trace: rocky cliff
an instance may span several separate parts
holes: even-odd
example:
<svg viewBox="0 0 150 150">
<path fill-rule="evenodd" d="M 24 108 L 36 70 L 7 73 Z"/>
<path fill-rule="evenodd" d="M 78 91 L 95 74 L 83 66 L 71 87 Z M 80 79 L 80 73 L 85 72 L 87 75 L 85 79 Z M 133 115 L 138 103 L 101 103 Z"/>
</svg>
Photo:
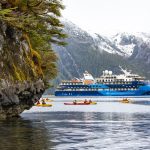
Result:
<svg viewBox="0 0 150 150">
<path fill-rule="evenodd" d="M 21 113 L 24 109 L 28 109 L 40 98 L 44 91 L 45 90 L 44 83 L 41 77 L 43 73 L 40 73 L 40 69 L 37 62 L 38 60 L 37 54 L 31 48 L 29 41 L 26 35 L 25 35 L 20 31 L 2 22 L 0 22 L 0 75 L 0 118 L 4 118 L 9 117 L 16 116 Z"/>
<path fill-rule="evenodd" d="M 29 109 L 42 95 L 46 88 L 50 86 L 49 81 L 56 77 L 57 73 L 56 62 L 57 58 L 55 53 L 52 48 L 52 44 L 61 45 L 59 46 L 65 45 L 63 39 L 67 36 L 63 32 L 63 25 L 59 20 L 61 16 L 61 11 L 64 7 L 61 0 L 46 1 L 32 0 L 33 1 L 25 0 L 1 0 L 0 3 L 0 118 L 3 118 L 16 116 L 21 113 L 25 109 Z"/>
</svg>

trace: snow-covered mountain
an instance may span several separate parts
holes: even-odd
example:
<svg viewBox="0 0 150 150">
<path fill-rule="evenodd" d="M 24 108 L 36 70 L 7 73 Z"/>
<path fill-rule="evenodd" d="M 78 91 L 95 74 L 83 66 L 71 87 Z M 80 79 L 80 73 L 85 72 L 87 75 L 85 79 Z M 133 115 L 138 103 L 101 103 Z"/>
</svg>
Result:
<svg viewBox="0 0 150 150">
<path fill-rule="evenodd" d="M 147 45 L 149 45 L 150 41 L 150 37 L 148 37 L 148 34 L 140 33 L 131 34 L 127 33 L 119 33 L 117 34 L 111 38 L 114 43 L 118 48 L 119 49 L 123 52 L 124 52 L 125 56 L 127 57 L 131 57 L 138 47 L 139 49 L 141 45 L 145 43 Z"/>
<path fill-rule="evenodd" d="M 76 25 L 69 21 L 63 21 L 65 27 L 64 32 L 68 34 L 68 38 L 65 41 L 69 44 L 65 47 L 61 48 L 63 47 L 53 46 L 59 58 L 58 64 L 60 72 L 58 79 L 69 79 L 74 76 L 79 77 L 86 69 L 90 72 L 95 76 L 99 76 L 103 70 L 108 69 L 112 70 L 115 73 L 121 73 L 119 66 L 125 67 L 124 68 L 132 70 L 134 72 L 150 77 L 150 71 L 149 67 L 150 63 L 150 34 L 146 33 L 138 33 L 134 34 L 124 33 L 117 33 L 116 35 L 108 37 L 96 33 L 92 34 L 87 32 L 83 30 Z"/>
</svg>

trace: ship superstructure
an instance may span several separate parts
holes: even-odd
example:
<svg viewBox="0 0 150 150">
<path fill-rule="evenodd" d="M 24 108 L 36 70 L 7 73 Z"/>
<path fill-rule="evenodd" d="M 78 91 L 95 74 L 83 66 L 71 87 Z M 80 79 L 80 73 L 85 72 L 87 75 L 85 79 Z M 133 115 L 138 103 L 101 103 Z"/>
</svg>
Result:
<svg viewBox="0 0 150 150">
<path fill-rule="evenodd" d="M 102 75 L 98 78 L 96 78 L 94 79 L 92 75 L 86 71 L 83 73 L 83 77 L 81 79 L 75 78 L 71 80 L 66 81 L 62 81 L 62 82 L 57 88 L 55 92 L 55 96 L 139 96 L 144 95 L 142 96 L 149 95 L 150 95 L 150 85 L 149 81 L 146 81 L 145 78 L 136 74 L 131 74 L 131 72 L 127 71 L 122 69 L 123 74 L 117 75 L 113 74 L 112 71 L 105 70 Z"/>
</svg>

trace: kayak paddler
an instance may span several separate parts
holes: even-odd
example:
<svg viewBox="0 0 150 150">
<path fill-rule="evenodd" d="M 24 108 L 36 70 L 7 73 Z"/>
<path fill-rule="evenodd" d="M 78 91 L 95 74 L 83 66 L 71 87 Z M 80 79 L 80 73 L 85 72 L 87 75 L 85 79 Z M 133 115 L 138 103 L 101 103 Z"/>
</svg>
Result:
<svg viewBox="0 0 150 150">
<path fill-rule="evenodd" d="M 42 105 L 45 105 L 46 103 L 44 99 L 42 99 Z"/>
<path fill-rule="evenodd" d="M 73 103 L 76 104 L 77 102 L 77 100 L 74 100 Z"/>
</svg>

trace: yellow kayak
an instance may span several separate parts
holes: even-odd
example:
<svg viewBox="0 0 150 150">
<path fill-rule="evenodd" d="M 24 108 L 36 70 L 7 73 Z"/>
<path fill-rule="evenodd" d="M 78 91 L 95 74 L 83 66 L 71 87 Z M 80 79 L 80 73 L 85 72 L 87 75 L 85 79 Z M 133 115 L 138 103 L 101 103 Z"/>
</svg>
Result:
<svg viewBox="0 0 150 150">
<path fill-rule="evenodd" d="M 53 102 L 53 100 L 48 98 L 43 98 L 41 99 L 40 100 L 40 101 L 45 100 L 43 101 L 49 102 Z"/>
<path fill-rule="evenodd" d="M 51 104 L 35 104 L 35 106 L 42 107 L 51 107 L 53 105 Z"/>
<path fill-rule="evenodd" d="M 97 104 L 97 102 L 91 102 L 93 103 L 89 103 L 93 105 Z"/>
<path fill-rule="evenodd" d="M 53 100 L 49 99 L 45 99 L 45 101 L 49 102 L 53 102 Z"/>
<path fill-rule="evenodd" d="M 128 99 L 124 99 L 119 101 L 122 103 L 128 103 L 132 102 Z"/>
</svg>

